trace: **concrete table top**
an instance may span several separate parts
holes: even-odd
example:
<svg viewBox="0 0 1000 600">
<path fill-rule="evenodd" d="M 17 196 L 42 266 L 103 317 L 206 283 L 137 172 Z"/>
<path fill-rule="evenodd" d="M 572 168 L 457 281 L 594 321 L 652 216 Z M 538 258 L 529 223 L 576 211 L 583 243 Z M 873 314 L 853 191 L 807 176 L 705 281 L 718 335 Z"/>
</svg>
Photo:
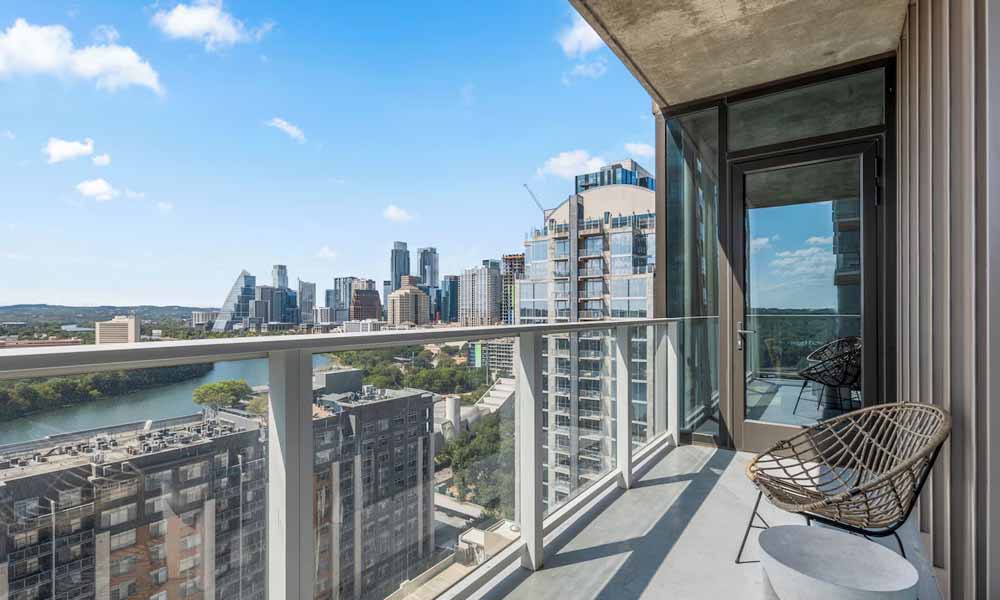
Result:
<svg viewBox="0 0 1000 600">
<path fill-rule="evenodd" d="M 919 576 L 914 566 L 896 552 L 857 535 L 825 527 L 794 525 L 785 525 L 765 529 L 759 536 L 761 563 L 765 581 L 765 597 L 783 600 L 811 599 L 816 600 L 915 599 Z"/>
</svg>

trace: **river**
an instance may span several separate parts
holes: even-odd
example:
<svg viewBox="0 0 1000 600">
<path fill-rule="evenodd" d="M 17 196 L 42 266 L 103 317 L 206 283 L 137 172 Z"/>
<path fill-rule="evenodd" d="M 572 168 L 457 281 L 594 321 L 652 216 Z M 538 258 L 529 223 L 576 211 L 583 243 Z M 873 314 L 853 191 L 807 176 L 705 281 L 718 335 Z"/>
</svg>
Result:
<svg viewBox="0 0 1000 600">
<path fill-rule="evenodd" d="M 0 445 L 34 440 L 50 435 L 132 422 L 178 417 L 198 412 L 202 409 L 191 400 L 194 389 L 203 384 L 222 380 L 242 379 L 252 386 L 266 384 L 268 379 L 267 363 L 265 359 L 254 360 L 216 362 L 213 371 L 202 377 L 170 385 L 109 398 L 85 404 L 62 408 L 0 423 Z M 326 355 L 313 355 L 314 369 L 329 366 L 330 360 Z"/>
</svg>

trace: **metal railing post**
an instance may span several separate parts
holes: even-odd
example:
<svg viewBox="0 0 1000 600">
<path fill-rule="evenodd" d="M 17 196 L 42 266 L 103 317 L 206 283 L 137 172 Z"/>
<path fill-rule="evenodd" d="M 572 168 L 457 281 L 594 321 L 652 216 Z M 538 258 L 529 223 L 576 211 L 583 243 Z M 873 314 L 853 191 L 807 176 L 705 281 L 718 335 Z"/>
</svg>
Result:
<svg viewBox="0 0 1000 600">
<path fill-rule="evenodd" d="M 514 368 L 517 382 L 516 403 L 516 443 L 518 450 L 518 511 L 520 518 L 521 533 L 525 546 L 521 562 L 522 566 L 531 570 L 541 569 L 543 562 L 543 535 L 542 468 L 543 457 L 541 373 L 540 356 L 541 336 L 533 333 L 523 333 L 518 336 Z"/>
<path fill-rule="evenodd" d="M 314 554 L 313 501 L 312 360 L 312 352 L 300 350 L 285 350 L 269 353 L 269 386 L 267 459 L 268 466 L 267 537 L 267 585 L 269 598 L 311 598 L 314 594 L 315 558 Z"/>
<path fill-rule="evenodd" d="M 631 366 L 630 361 L 630 350 L 629 327 L 625 326 L 617 326 L 615 330 L 616 388 L 617 454 L 617 467 L 621 475 L 619 486 L 627 490 L 632 486 L 633 477 L 632 466 L 632 446 L 631 435 L 632 405 L 630 397 Z"/>
<path fill-rule="evenodd" d="M 680 389 L 679 335 L 680 323 L 676 321 L 671 321 L 665 327 L 666 333 L 664 337 L 663 352 L 663 363 L 665 367 L 666 391 L 666 427 L 675 445 L 680 443 L 679 434 L 681 426 Z M 657 367 L 660 363 L 658 358 Z"/>
</svg>

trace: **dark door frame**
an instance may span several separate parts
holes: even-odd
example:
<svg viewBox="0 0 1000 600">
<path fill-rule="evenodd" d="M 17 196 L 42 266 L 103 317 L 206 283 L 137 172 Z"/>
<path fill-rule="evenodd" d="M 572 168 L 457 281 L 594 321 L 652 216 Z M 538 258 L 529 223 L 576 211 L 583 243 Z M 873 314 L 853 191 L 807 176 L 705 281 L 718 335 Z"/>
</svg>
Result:
<svg viewBox="0 0 1000 600">
<path fill-rule="evenodd" d="M 762 422 L 745 419 L 745 350 L 741 348 L 736 330 L 739 322 L 747 323 L 744 313 L 746 286 L 745 278 L 748 249 L 745 238 L 745 212 L 744 181 L 747 174 L 782 167 L 791 167 L 858 157 L 860 165 L 862 283 L 862 336 L 865 342 L 862 353 L 863 395 L 865 405 L 877 403 L 879 386 L 878 358 L 879 352 L 879 269 L 880 258 L 877 216 L 880 137 L 872 137 L 866 140 L 830 144 L 805 150 L 790 151 L 759 158 L 730 160 L 727 176 L 730 190 L 728 252 L 730 267 L 731 292 L 728 305 L 728 324 L 731 343 L 725 350 L 731 355 L 726 362 L 729 366 L 729 421 L 734 445 L 737 449 L 760 452 L 780 440 L 791 437 L 801 428 L 797 426 Z"/>
<path fill-rule="evenodd" d="M 877 277 L 875 282 L 866 281 L 870 289 L 878 289 L 876 311 L 869 312 L 869 298 L 865 298 L 865 311 L 878 321 L 877 349 L 882 358 L 873 370 L 867 363 L 863 366 L 871 373 L 877 371 L 879 388 L 870 398 L 875 402 L 897 401 L 895 362 L 896 348 L 895 318 L 890 313 L 896 304 L 896 94 L 896 53 L 889 53 L 743 90 L 665 108 L 657 116 L 657 143 L 656 176 L 663 181 L 657 187 L 657 194 L 666 194 L 666 120 L 711 108 L 718 110 L 718 216 L 719 398 L 719 433 L 715 435 L 695 432 L 680 432 L 680 442 L 742 449 L 736 440 L 732 377 L 733 368 L 731 348 L 735 342 L 732 333 L 735 329 L 731 306 L 735 288 L 733 270 L 730 263 L 733 195 L 728 174 L 731 162 L 758 159 L 855 142 L 876 143 L 876 191 L 878 203 L 872 234 L 877 234 L 878 265 L 865 276 Z M 733 151 L 728 148 L 729 104 L 878 68 L 884 69 L 884 125 L 840 132 Z M 658 211 L 665 206 L 665 198 L 658 196 Z M 666 232 L 658 235 L 657 244 L 664 243 Z M 669 285 L 669 274 L 665 272 L 662 285 Z M 663 312 L 656 316 L 683 316 L 667 314 L 664 304 Z M 665 255 L 657 264 L 667 264 Z"/>
</svg>

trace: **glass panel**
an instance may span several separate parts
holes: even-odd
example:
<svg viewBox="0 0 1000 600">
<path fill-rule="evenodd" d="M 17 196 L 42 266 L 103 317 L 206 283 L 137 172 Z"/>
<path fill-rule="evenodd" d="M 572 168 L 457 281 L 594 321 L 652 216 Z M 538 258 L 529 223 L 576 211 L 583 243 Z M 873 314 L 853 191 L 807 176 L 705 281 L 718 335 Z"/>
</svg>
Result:
<svg viewBox="0 0 1000 600">
<path fill-rule="evenodd" d="M 747 239 L 746 306 L 745 365 L 748 376 L 746 391 L 746 418 L 771 422 L 805 425 L 861 406 L 861 333 L 860 160 L 855 157 L 746 174 L 746 233 Z"/>
<path fill-rule="evenodd" d="M 678 322 L 678 368 L 681 420 L 680 427 L 681 431 L 710 435 L 718 435 L 720 431 L 719 410 L 719 317 L 686 319 Z"/>
<path fill-rule="evenodd" d="M 0 404 L 5 412 L 0 434 L 0 527 L 9 536 L 7 544 L 0 544 L 0 562 L 10 565 L 5 582 L 13 598 L 47 597 L 78 598 L 109 597 L 199 597 L 213 590 L 216 598 L 259 599 L 265 597 L 266 533 L 266 432 L 261 413 L 266 411 L 267 362 L 261 359 L 6 382 L 0 382 Z M 329 360 L 317 357 L 317 366 Z"/>
<path fill-rule="evenodd" d="M 333 356 L 338 368 L 317 375 L 313 428 L 316 457 L 315 462 L 316 598 L 386 598 L 449 588 L 519 537 L 515 520 L 515 384 L 512 376 L 514 339 L 497 339 L 480 342 L 456 342 L 339 353 Z M 413 357 L 402 363 L 398 357 Z"/>
<path fill-rule="evenodd" d="M 717 109 L 713 108 L 670 119 L 667 123 L 667 178 L 666 207 L 668 213 L 666 239 L 667 281 L 667 317 L 692 317 L 678 325 L 679 384 L 682 395 L 681 430 L 717 435 L 719 431 L 718 372 L 718 198 L 719 130 Z M 656 247 L 650 239 L 646 247 Z"/>
<path fill-rule="evenodd" d="M 598 329 L 577 333 L 548 336 L 550 391 L 546 406 L 551 407 L 554 413 L 546 433 L 545 494 L 544 500 L 547 513 L 562 505 L 616 466 L 615 439 L 615 398 L 614 345 L 613 330 Z M 570 367 L 576 371 L 568 377 L 557 377 L 555 363 L 559 356 L 568 356 Z"/>
<path fill-rule="evenodd" d="M 811 85 L 797 88 L 741 102 L 732 103 L 729 107 L 729 150 L 733 151 L 884 124 L 884 74 L 882 68 Z"/>
</svg>

